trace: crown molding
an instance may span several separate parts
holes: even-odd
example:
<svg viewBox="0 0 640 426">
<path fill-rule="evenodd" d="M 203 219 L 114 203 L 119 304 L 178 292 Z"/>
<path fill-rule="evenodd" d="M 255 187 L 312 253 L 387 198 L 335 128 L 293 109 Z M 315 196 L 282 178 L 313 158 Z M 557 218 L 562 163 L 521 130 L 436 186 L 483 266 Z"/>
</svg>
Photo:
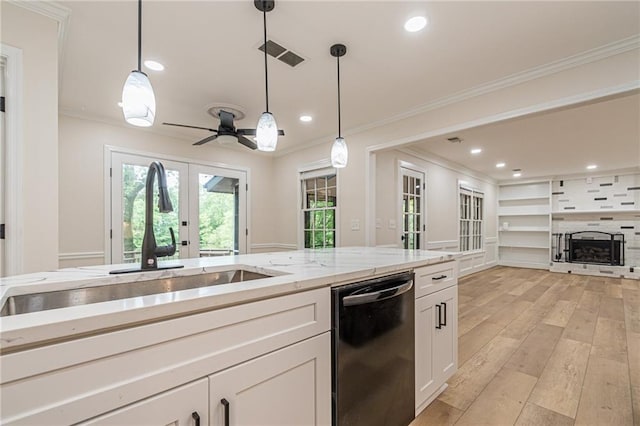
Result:
<svg viewBox="0 0 640 426">
<path fill-rule="evenodd" d="M 640 50 L 640 34 L 629 37 L 555 61 L 542 65 L 473 87 L 433 101 L 396 115 L 387 118 L 350 129 L 344 132 L 345 136 L 354 135 L 362 132 L 380 127 L 421 114 L 483 95 L 517 85 L 601 60 L 633 50 Z M 310 147 L 330 142 L 334 137 L 327 136 L 312 141 L 299 147 L 291 147 L 278 152 L 275 156 L 280 156 L 306 149 Z"/>
<path fill-rule="evenodd" d="M 29 11 L 40 14 L 53 20 L 58 23 L 58 91 L 60 94 L 62 82 L 62 73 L 64 61 L 66 43 L 71 17 L 71 9 L 68 8 L 54 1 L 30 0 L 4 0 L 9 3 Z"/>
</svg>

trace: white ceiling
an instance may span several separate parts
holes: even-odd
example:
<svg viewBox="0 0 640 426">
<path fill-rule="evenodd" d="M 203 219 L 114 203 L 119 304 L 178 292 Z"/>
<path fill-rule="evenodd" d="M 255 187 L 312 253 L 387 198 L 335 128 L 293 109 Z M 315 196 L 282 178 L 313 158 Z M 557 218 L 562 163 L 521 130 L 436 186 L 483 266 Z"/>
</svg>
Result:
<svg viewBox="0 0 640 426">
<path fill-rule="evenodd" d="M 307 59 L 295 69 L 269 57 L 270 109 L 287 135 L 279 140 L 278 150 L 293 149 L 322 138 L 332 139 L 337 131 L 336 92 L 336 64 L 328 48 L 337 41 L 347 45 L 348 52 L 341 62 L 343 129 L 348 130 L 403 113 L 443 97 L 640 33 L 640 2 L 521 2 L 315 1 L 277 1 L 275 10 L 267 15 L 269 37 Z M 216 127 L 218 122 L 206 114 L 207 105 L 217 101 L 243 106 L 248 118 L 236 123 L 237 127 L 253 127 L 264 107 L 263 54 L 256 49 L 262 42 L 262 16 L 250 1 L 145 1 L 143 5 L 143 57 L 160 61 L 167 67 L 163 72 L 148 71 L 158 101 L 155 130 L 194 141 L 209 134 L 205 132 L 162 127 L 161 122 L 168 121 L 208 127 Z M 124 81 L 137 62 L 137 2 L 129 1 L 60 1 L 72 11 L 64 53 L 60 106 L 65 111 L 106 120 L 123 121 L 118 105 Z M 572 127 L 556 125 L 550 147 L 583 138 L 582 145 L 597 148 L 596 140 Z M 487 164 L 468 163 L 454 150 L 443 149 L 436 141 L 426 141 L 425 148 L 499 178 Z M 538 170 L 538 156 L 518 156 L 515 142 L 510 143 L 511 150 L 499 149 L 523 169 Z M 416 14 L 427 14 L 431 24 L 421 33 L 406 33 L 402 27 L 406 19 Z M 492 136 L 490 129 L 480 129 L 477 137 L 509 137 L 500 126 Z M 312 123 L 301 123 L 297 117 L 304 112 L 315 117 Z M 626 166 L 611 157 L 610 169 Z M 524 140 L 521 126 L 511 139 Z M 465 132 L 460 135 L 469 141 L 477 136 Z M 633 104 L 635 97 L 619 101 Z M 528 147 L 535 142 L 531 137 L 525 141 Z M 576 159 L 585 151 L 577 148 Z"/>
</svg>

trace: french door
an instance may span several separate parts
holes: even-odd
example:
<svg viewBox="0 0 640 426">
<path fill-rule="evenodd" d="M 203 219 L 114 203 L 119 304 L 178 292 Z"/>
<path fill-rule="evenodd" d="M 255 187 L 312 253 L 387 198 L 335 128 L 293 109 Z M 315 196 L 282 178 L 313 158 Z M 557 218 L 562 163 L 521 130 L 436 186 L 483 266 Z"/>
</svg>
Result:
<svg viewBox="0 0 640 426">
<path fill-rule="evenodd" d="M 111 152 L 111 196 L 110 245 L 111 263 L 139 263 L 145 222 L 146 180 L 149 163 L 159 160 L 164 166 L 167 177 L 167 185 L 173 208 L 171 213 L 159 213 L 157 206 L 157 178 L 153 185 L 154 233 L 158 246 L 171 244 L 170 227 L 174 231 L 176 238 L 176 254 L 169 258 L 165 257 L 160 260 L 209 256 L 229 255 L 246 252 L 247 231 L 246 214 L 246 172 L 155 158 L 148 156 Z"/>
<path fill-rule="evenodd" d="M 189 224 L 189 257 L 204 257 L 245 253 L 247 232 L 246 215 L 246 172 L 191 164 L 189 168 Z"/>
<path fill-rule="evenodd" d="M 404 167 L 400 167 L 400 191 L 401 221 L 402 225 L 400 238 L 402 243 L 402 248 L 409 249 L 420 249 L 425 247 L 424 235 L 426 230 L 424 200 L 426 188 L 424 173 Z"/>
</svg>

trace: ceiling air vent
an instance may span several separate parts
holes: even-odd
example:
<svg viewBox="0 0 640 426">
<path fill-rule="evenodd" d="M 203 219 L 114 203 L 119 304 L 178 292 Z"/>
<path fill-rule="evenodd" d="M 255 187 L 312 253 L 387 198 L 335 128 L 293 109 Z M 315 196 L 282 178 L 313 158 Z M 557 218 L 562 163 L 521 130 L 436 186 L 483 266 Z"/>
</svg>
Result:
<svg viewBox="0 0 640 426">
<path fill-rule="evenodd" d="M 290 50 L 271 40 L 268 40 L 266 44 L 267 54 L 268 54 L 276 58 L 290 66 L 294 67 L 302 63 L 305 59 Z M 264 43 L 257 49 L 264 53 L 265 45 Z"/>
<path fill-rule="evenodd" d="M 447 140 L 452 143 L 461 143 L 462 141 L 462 139 L 458 137 L 450 137 L 452 138 L 448 138 Z"/>
</svg>

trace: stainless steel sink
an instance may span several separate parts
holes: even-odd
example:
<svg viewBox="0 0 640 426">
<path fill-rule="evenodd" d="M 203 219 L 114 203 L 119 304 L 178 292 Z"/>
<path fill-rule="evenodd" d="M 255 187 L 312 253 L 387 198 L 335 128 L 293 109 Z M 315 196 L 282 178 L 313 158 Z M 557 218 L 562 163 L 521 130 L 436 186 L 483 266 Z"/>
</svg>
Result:
<svg viewBox="0 0 640 426">
<path fill-rule="evenodd" d="M 177 291 L 266 278 L 273 276 L 242 269 L 231 270 L 194 275 L 100 286 L 21 295 L 9 296 L 0 310 L 0 316 L 16 315 L 66 307 L 102 302 Z"/>
</svg>

